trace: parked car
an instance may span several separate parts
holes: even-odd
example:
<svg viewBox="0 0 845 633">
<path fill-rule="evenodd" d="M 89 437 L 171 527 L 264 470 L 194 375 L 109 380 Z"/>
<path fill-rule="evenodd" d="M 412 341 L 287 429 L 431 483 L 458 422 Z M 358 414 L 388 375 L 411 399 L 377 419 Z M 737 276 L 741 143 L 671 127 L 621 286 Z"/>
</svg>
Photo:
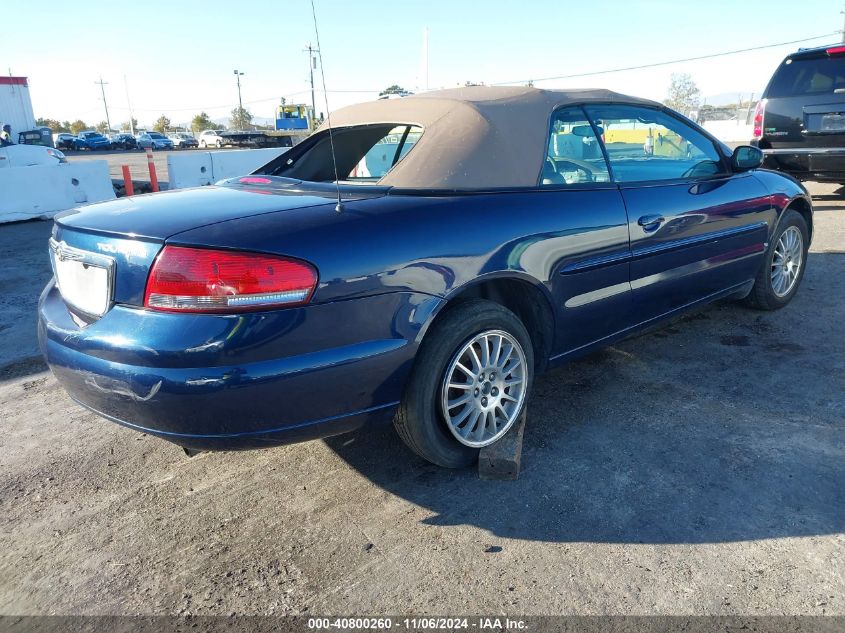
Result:
<svg viewBox="0 0 845 633">
<path fill-rule="evenodd" d="M 754 117 L 753 144 L 762 149 L 765 155 L 764 166 L 790 174 L 802 180 L 829 181 L 845 184 L 845 45 L 836 45 L 798 51 L 787 56 L 775 72 L 758 103 Z"/>
<path fill-rule="evenodd" d="M 218 133 L 221 141 L 217 146 L 229 146 L 245 148 L 290 147 L 293 145 L 293 138 L 289 135 L 270 134 L 264 131 L 258 130 L 242 131 L 228 130 Z"/>
<path fill-rule="evenodd" d="M 76 136 L 70 133 L 57 133 L 53 134 L 54 146 L 59 149 L 74 149 L 74 143 Z"/>
<path fill-rule="evenodd" d="M 58 165 L 66 162 L 65 155 L 57 149 L 38 145 L 14 144 L 0 146 L 0 168 L 7 168 L 50 165 Z"/>
<path fill-rule="evenodd" d="M 116 149 L 126 149 L 124 150 L 135 149 L 137 146 L 137 141 L 135 137 L 128 133 L 120 133 L 112 136 L 111 139 L 112 146 Z"/>
<path fill-rule="evenodd" d="M 41 127 L 34 129 L 21 132 L 18 133 L 18 144 L 39 145 L 46 147 L 55 147 L 51 130 L 47 127 Z"/>
<path fill-rule="evenodd" d="M 173 143 L 174 147 L 181 149 L 198 147 L 198 140 L 190 134 L 181 132 L 175 132 L 168 135 L 168 137 Z"/>
<path fill-rule="evenodd" d="M 325 127 L 250 175 L 208 186 L 97 204 L 57 216 L 50 245 L 57 278 L 42 292 L 39 309 L 39 344 L 57 379 L 75 400 L 115 422 L 196 450 L 254 448 L 331 435 L 390 420 L 406 443 L 423 458 L 447 468 L 474 462 L 480 448 L 500 440 L 522 413 L 536 374 L 703 304 L 723 298 L 743 298 L 762 310 L 780 309 L 794 297 L 804 273 L 813 224 L 810 195 L 795 179 L 759 168 L 763 153 L 747 145 L 731 150 L 695 124 L 658 103 L 601 90 L 556 91 L 522 87 L 469 87 L 350 106 L 332 113 L 332 133 Z M 644 153 L 645 137 L 654 139 L 653 151 Z"/>
<path fill-rule="evenodd" d="M 137 146 L 141 149 L 151 148 L 155 150 L 160 150 L 173 149 L 173 141 L 162 134 L 157 132 L 145 132 L 137 137 Z"/>
<path fill-rule="evenodd" d="M 110 141 L 100 133 L 93 131 L 86 131 L 81 133 L 73 140 L 73 149 L 78 150 L 110 150 L 112 147 Z"/>
<path fill-rule="evenodd" d="M 222 130 L 206 130 L 200 133 L 198 141 L 200 148 L 215 147 L 219 148 L 224 146 L 225 142 L 221 136 Z"/>
</svg>

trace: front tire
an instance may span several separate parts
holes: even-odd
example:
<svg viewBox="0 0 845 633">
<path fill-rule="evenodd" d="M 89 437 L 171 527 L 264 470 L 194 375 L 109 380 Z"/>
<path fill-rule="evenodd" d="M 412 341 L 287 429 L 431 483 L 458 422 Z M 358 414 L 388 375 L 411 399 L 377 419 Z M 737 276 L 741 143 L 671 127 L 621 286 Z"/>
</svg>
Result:
<svg viewBox="0 0 845 633">
<path fill-rule="evenodd" d="M 459 468 L 469 466 L 477 460 L 480 447 L 492 444 L 502 438 L 523 413 L 533 379 L 534 361 L 531 339 L 524 325 L 511 311 L 496 303 L 474 298 L 449 308 L 431 327 L 420 347 L 411 376 L 394 421 L 398 434 L 409 447 L 424 459 L 445 468 Z"/>
<path fill-rule="evenodd" d="M 796 293 L 804 274 L 809 244 L 809 232 L 806 221 L 801 214 L 791 208 L 784 215 L 777 228 L 766 252 L 763 265 L 757 275 L 754 285 L 748 298 L 749 305 L 762 310 L 774 310 L 782 308 L 790 302 Z"/>
</svg>

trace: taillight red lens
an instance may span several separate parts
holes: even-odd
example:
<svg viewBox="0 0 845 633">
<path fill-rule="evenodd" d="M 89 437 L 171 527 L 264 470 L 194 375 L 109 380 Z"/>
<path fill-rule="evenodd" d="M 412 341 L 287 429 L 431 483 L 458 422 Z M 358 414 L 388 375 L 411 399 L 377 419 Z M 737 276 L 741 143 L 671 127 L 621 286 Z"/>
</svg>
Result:
<svg viewBox="0 0 845 633">
<path fill-rule="evenodd" d="M 309 263 L 288 258 L 253 253 L 171 246 L 165 246 L 153 265 L 147 283 L 144 303 L 146 307 L 157 310 L 183 312 L 236 312 L 302 305 L 310 300 L 317 283 L 317 271 Z"/>
<path fill-rule="evenodd" d="M 826 52 L 829 56 L 845 54 L 845 46 L 835 46 L 837 47 L 826 48 Z"/>
<path fill-rule="evenodd" d="M 763 125 L 765 110 L 765 99 L 761 99 L 757 104 L 755 110 L 753 122 L 753 135 L 754 139 L 760 139 L 763 135 Z"/>
</svg>

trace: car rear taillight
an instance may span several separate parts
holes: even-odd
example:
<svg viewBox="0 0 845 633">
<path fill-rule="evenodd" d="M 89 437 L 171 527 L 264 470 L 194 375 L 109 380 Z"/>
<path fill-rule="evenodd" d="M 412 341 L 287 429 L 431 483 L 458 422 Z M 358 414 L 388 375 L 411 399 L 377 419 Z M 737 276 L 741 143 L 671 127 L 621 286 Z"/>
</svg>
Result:
<svg viewBox="0 0 845 633">
<path fill-rule="evenodd" d="M 761 99 L 756 106 L 753 121 L 753 139 L 760 139 L 763 135 L 763 124 L 765 111 L 766 99 Z"/>
<path fill-rule="evenodd" d="M 290 258 L 252 253 L 172 246 L 165 246 L 154 263 L 147 282 L 144 306 L 155 310 L 181 312 L 209 312 L 224 313 L 303 305 L 310 300 L 317 283 L 317 270 L 308 263 Z"/>
<path fill-rule="evenodd" d="M 827 48 L 825 52 L 830 56 L 841 55 L 845 54 L 845 46 L 837 46 L 835 47 Z"/>
</svg>

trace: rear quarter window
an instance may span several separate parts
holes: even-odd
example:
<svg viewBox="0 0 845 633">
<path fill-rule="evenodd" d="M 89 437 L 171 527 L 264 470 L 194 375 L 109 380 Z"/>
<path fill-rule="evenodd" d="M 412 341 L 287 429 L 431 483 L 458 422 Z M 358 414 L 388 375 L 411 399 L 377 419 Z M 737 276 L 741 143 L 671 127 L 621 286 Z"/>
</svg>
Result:
<svg viewBox="0 0 845 633">
<path fill-rule="evenodd" d="M 766 94 L 767 98 L 787 97 L 805 95 L 815 95 L 832 94 L 839 89 L 845 92 L 845 57 L 825 57 L 816 58 L 794 59 L 788 59 L 784 61 L 774 74 Z"/>
</svg>

